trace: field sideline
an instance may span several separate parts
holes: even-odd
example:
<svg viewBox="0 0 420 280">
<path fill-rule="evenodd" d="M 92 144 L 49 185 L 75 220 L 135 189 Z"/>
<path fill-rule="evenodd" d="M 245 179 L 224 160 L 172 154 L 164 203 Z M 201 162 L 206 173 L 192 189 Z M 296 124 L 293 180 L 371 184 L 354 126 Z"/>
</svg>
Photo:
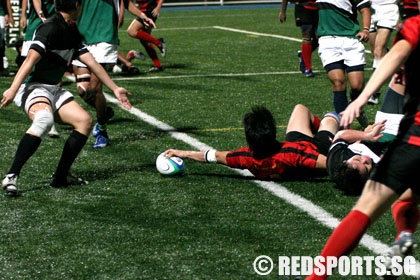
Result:
<svg viewBox="0 0 420 280">
<path fill-rule="evenodd" d="M 247 279 L 280 279 L 275 273 L 261 278 L 252 270 L 252 262 L 259 255 L 279 256 L 304 255 L 316 256 L 332 229 L 348 211 L 357 198 L 342 196 L 325 177 L 300 182 L 266 182 L 254 180 L 249 173 L 186 161 L 186 174 L 178 178 L 161 177 L 154 168 L 154 160 L 159 153 L 170 147 L 188 149 L 233 149 L 245 144 L 240 119 L 254 104 L 263 104 L 273 111 L 279 127 L 278 136 L 282 138 L 290 111 L 296 103 L 306 104 L 319 116 L 331 109 L 330 85 L 315 52 L 314 59 L 315 79 L 308 80 L 297 69 L 296 50 L 299 46 L 299 31 L 293 24 L 293 8 L 288 8 L 288 22 L 282 25 L 277 21 L 278 8 L 250 9 L 163 11 L 154 35 L 165 37 L 168 43 L 168 56 L 161 60 L 165 69 L 163 73 L 126 77 L 113 74 L 114 80 L 132 92 L 133 110 L 117 110 L 117 115 L 110 124 L 111 146 L 101 151 L 91 150 L 91 138 L 72 169 L 90 181 L 89 186 L 57 190 L 48 189 L 46 176 L 52 170 L 69 129 L 65 126 L 58 127 L 62 135 L 59 140 L 45 139 L 38 152 L 23 171 L 21 181 L 22 196 L 15 199 L 3 197 L 1 202 L 4 210 L 0 215 L 3 224 L 0 235 L 4 240 L 0 266 L 0 275 L 16 279 Z M 0 167 L 2 173 L 7 170 L 20 137 L 29 123 L 14 105 L 0 112 L 1 138 L 0 149 L 5 152 Z M 393 238 L 394 227 L 389 213 L 368 232 L 354 255 L 375 255 L 383 253 Z M 139 48 L 139 44 L 120 31 L 122 51 Z M 146 69 L 151 62 L 135 61 L 137 68 Z M 0 82 L 3 91 L 11 81 L 8 77 Z M 372 118 L 377 107 L 368 107 L 368 115 Z M 370 75 L 371 58 L 369 54 L 366 77 Z M 115 98 L 107 94 L 107 99 L 117 107 Z M 75 93 L 75 84 L 67 84 L 68 88 Z M 335 274 L 331 279 L 349 279 Z M 10 63 L 13 56 L 12 50 L 8 50 Z M 377 279 L 365 276 L 356 279 Z"/>
</svg>

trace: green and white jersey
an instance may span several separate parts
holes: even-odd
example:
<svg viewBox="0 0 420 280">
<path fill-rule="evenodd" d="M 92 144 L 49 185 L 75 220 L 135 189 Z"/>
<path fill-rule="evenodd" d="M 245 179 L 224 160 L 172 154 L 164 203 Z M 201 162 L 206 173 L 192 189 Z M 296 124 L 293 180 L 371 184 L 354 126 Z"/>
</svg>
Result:
<svg viewBox="0 0 420 280">
<path fill-rule="evenodd" d="M 357 18 L 358 17 L 357 10 L 367 7 L 370 7 L 370 0 L 318 0 L 317 3 L 319 15 L 318 34 L 319 37 L 326 36 L 340 36 L 353 37 L 360 31 L 360 27 Z"/>
<path fill-rule="evenodd" d="M 26 41 L 32 41 L 35 31 L 42 22 L 42 20 L 40 19 L 38 14 L 34 7 L 33 2 L 34 1 L 30 0 L 28 4 L 29 4 L 29 11 L 27 17 L 28 21 L 24 39 Z M 41 0 L 42 9 L 43 13 L 46 18 L 48 18 L 55 14 L 55 10 L 54 1 L 52 0 L 43 0 L 42 2 Z"/>
<path fill-rule="evenodd" d="M 105 43 L 119 45 L 118 34 L 118 18 L 116 6 L 113 0 L 83 0 L 83 9 L 80 17 L 77 22 L 78 28 L 84 39 L 84 43 L 90 45 L 104 42 Z"/>
</svg>

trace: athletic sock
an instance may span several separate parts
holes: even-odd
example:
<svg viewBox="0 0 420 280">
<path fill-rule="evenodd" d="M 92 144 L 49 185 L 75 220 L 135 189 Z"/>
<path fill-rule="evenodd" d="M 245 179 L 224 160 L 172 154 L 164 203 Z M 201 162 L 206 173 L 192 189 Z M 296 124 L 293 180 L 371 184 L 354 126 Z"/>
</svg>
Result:
<svg viewBox="0 0 420 280">
<path fill-rule="evenodd" d="M 15 155 L 12 165 L 8 172 L 8 174 L 14 174 L 19 175 L 24 165 L 27 161 L 35 152 L 38 148 L 42 140 L 41 138 L 30 134 L 26 133 L 21 139 L 16 152 Z"/>
<path fill-rule="evenodd" d="M 140 40 L 152 43 L 157 46 L 159 46 L 161 45 L 161 41 L 158 39 L 152 36 L 148 33 L 142 30 L 138 30 L 138 32 L 136 34 L 136 38 L 140 39 Z"/>
<path fill-rule="evenodd" d="M 347 96 L 345 90 L 343 91 L 333 91 L 333 102 L 335 109 L 336 112 L 339 113 L 345 110 L 348 104 Z"/>
<path fill-rule="evenodd" d="M 155 67 L 162 67 L 162 66 L 159 59 L 154 47 L 153 46 L 152 44 L 148 44 L 147 42 L 143 41 L 141 41 L 141 42 L 145 49 L 148 55 L 152 60 Z"/>
<path fill-rule="evenodd" d="M 305 64 L 306 69 L 304 70 L 312 70 L 311 60 L 312 52 L 312 48 L 313 48 L 311 44 L 302 44 L 301 48 L 302 50 L 302 58 Z"/>
<path fill-rule="evenodd" d="M 351 101 L 352 101 L 356 100 L 361 93 L 363 91 L 359 90 L 352 89 L 350 92 L 350 97 Z"/>
<path fill-rule="evenodd" d="M 98 124 L 97 127 L 99 131 L 99 135 L 106 137 L 104 138 L 109 138 L 108 134 L 107 133 L 107 128 L 106 124 L 103 124 L 101 125 L 98 120 Z"/>
<path fill-rule="evenodd" d="M 88 138 L 87 136 L 80 133 L 75 130 L 73 130 L 69 136 L 64 146 L 62 154 L 55 173 L 55 177 L 58 182 L 65 182 L 66 179 L 71 166 L 78 155 L 86 143 Z"/>
<path fill-rule="evenodd" d="M 350 254 L 358 244 L 360 240 L 363 236 L 370 224 L 370 217 L 363 213 L 357 210 L 352 210 L 340 223 L 337 227 L 333 232 L 325 245 L 324 249 L 322 250 L 321 255 L 325 258 L 329 256 L 339 257 L 341 256 Z M 305 280 L 326 279 L 327 275 L 318 276 L 313 273 Z M 325 262 L 320 262 L 324 265 L 325 265 Z"/>
<path fill-rule="evenodd" d="M 391 210 L 393 216 L 397 231 L 396 238 L 397 239 L 401 232 L 401 231 L 405 231 L 413 233 L 416 229 L 419 221 L 420 216 L 418 208 L 416 204 L 411 201 L 408 200 L 404 201 L 397 201 L 393 206 Z"/>
</svg>

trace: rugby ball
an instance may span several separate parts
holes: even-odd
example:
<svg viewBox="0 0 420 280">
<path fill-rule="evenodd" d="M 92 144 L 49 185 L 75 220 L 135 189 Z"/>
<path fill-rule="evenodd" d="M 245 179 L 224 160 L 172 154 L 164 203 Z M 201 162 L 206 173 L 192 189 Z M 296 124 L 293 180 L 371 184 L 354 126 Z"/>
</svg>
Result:
<svg viewBox="0 0 420 280">
<path fill-rule="evenodd" d="M 179 175 L 183 173 L 184 169 L 184 160 L 178 157 L 172 157 L 168 158 L 165 154 L 164 152 L 157 157 L 156 162 L 156 167 L 159 173 L 163 175 Z"/>
</svg>

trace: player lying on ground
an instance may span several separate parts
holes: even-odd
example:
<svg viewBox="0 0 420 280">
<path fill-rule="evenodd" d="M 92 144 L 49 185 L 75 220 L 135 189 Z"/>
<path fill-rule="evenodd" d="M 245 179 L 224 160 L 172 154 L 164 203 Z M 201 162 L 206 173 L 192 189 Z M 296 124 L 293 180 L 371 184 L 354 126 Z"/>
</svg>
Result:
<svg viewBox="0 0 420 280">
<path fill-rule="evenodd" d="M 404 65 L 406 80 L 406 86 L 404 110 L 404 117 L 401 122 L 397 136 L 389 146 L 383 157 L 371 174 L 364 188 L 361 196 L 351 211 L 340 223 L 330 236 L 321 253 L 322 257 L 338 257 L 350 254 L 357 246 L 367 229 L 403 194 L 410 188 L 416 195 L 420 194 L 420 182 L 418 178 L 418 167 L 420 163 L 420 114 L 419 110 L 420 102 L 419 81 L 420 71 L 418 64 L 420 53 L 420 15 L 407 19 L 397 33 L 394 44 L 370 79 L 360 96 L 347 107 L 342 116 L 341 126 L 345 127 L 351 123 L 355 117 L 359 116 L 362 108 L 373 94 L 395 73 Z M 400 238 L 398 246 L 403 251 L 412 246 L 413 242 L 408 238 Z M 322 273 L 316 276 L 317 269 L 306 279 L 326 279 L 328 275 Z"/>
<path fill-rule="evenodd" d="M 348 195 L 360 195 L 362 189 L 373 166 L 377 164 L 391 141 L 395 138 L 398 130 L 399 124 L 403 116 L 403 105 L 404 93 L 396 92 L 396 85 L 390 85 L 386 92 L 381 108 L 376 114 L 374 128 L 374 132 L 381 132 L 382 127 L 384 131 L 380 135 L 381 137 L 372 138 L 372 126 L 369 126 L 365 131 L 351 130 L 344 130 L 340 131 L 336 134 L 327 157 L 327 171 L 332 180 L 335 182 L 335 187 L 341 190 Z"/>
<path fill-rule="evenodd" d="M 200 162 L 217 163 L 223 164 L 232 168 L 247 169 L 256 177 L 260 179 L 279 179 L 286 180 L 302 178 L 315 169 L 326 170 L 326 155 L 334 137 L 338 130 L 338 117 L 334 114 L 326 114 L 322 120 L 316 117 L 305 105 L 297 104 L 290 117 L 284 142 L 279 142 L 276 138 L 276 123 L 270 111 L 263 107 L 256 107 L 244 117 L 243 122 L 246 139 L 249 146 L 232 151 L 218 151 L 214 150 L 202 151 L 194 151 L 170 149 L 165 152 L 168 157 L 175 156 L 192 159 Z"/>
</svg>

